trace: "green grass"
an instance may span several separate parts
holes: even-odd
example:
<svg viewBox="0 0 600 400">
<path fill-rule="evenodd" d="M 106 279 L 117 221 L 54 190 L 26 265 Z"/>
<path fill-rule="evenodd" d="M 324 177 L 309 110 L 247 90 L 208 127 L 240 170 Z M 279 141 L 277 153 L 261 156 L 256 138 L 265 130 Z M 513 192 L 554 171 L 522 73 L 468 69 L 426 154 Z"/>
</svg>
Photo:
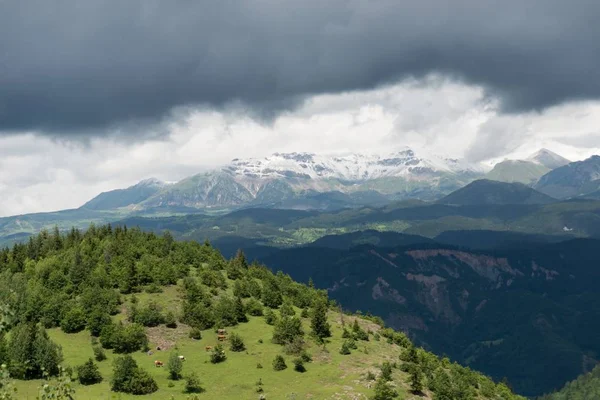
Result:
<svg viewBox="0 0 600 400">
<path fill-rule="evenodd" d="M 342 325 L 338 314 L 330 311 L 329 318 L 334 336 L 326 343 L 325 349 L 308 338 L 309 350 L 313 357 L 313 362 L 304 364 L 307 370 L 304 374 L 294 371 L 292 361 L 294 356 L 285 355 L 282 346 L 271 343 L 272 327 L 265 323 L 263 317 L 250 317 L 249 322 L 227 329 L 228 333 L 237 332 L 244 340 L 248 351 L 237 353 L 226 350 L 227 361 L 213 366 L 204 347 L 217 345 L 216 336 L 213 330 L 204 330 L 202 339 L 197 341 L 188 337 L 189 328 L 180 324 L 177 329 L 169 329 L 163 326 L 147 329 L 153 350 L 159 342 L 169 341 L 172 347 L 165 351 L 157 351 L 151 356 L 141 352 L 132 353 L 139 366 L 147 370 L 158 383 L 159 391 L 149 396 L 135 396 L 111 392 L 112 362 L 116 356 L 110 351 L 106 351 L 108 359 L 98 363 L 104 382 L 89 386 L 75 385 L 75 399 L 186 399 L 188 395 L 183 393 L 185 381 L 169 381 L 167 368 L 155 368 L 154 360 L 168 361 L 170 351 L 174 349 L 186 357 L 182 374 L 197 373 L 206 391 L 198 396 L 208 399 L 257 399 L 256 382 L 261 378 L 267 399 L 286 399 L 294 393 L 297 399 L 367 399 L 372 393 L 364 376 L 370 370 L 376 373 L 378 364 L 386 360 L 397 361 L 402 348 L 382 340 L 358 341 L 358 350 L 353 350 L 351 355 L 340 355 L 338 351 L 342 343 Z M 66 334 L 59 329 L 50 329 L 49 336 L 63 347 L 64 365 L 75 367 L 93 357 L 90 334 L 86 331 L 75 334 Z M 179 287 L 173 286 L 158 294 L 136 293 L 141 305 L 151 299 L 171 310 L 178 308 Z M 17 381 L 19 399 L 35 399 L 42 381 Z M 272 361 L 277 354 L 283 354 L 289 367 L 285 370 L 277 372 L 272 369 Z M 406 382 L 405 374 L 395 369 L 395 383 Z M 310 332 L 309 320 L 304 318 L 303 323 L 306 334 Z M 375 329 L 377 325 L 363 321 L 370 329 Z M 344 316 L 346 323 L 351 323 L 354 317 Z M 399 388 L 401 400 L 406 392 L 403 388 Z M 257 369 L 257 362 L 263 365 L 262 369 Z M 116 318 L 123 319 L 124 315 L 119 313 Z"/>
</svg>

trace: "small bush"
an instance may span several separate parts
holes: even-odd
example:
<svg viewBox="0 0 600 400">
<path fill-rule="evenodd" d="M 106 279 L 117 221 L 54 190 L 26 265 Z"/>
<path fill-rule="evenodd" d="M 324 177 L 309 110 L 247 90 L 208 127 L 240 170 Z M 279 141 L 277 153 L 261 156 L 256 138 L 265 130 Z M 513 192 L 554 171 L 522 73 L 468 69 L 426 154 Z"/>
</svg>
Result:
<svg viewBox="0 0 600 400">
<path fill-rule="evenodd" d="M 286 369 L 287 367 L 285 360 L 282 355 L 277 355 L 273 361 L 273 369 L 276 371 L 280 371 Z"/>
<path fill-rule="evenodd" d="M 267 310 L 264 315 L 265 317 L 265 322 L 269 325 L 275 325 L 278 319 L 275 313 L 271 309 L 267 309 Z"/>
<path fill-rule="evenodd" d="M 347 341 L 344 341 L 340 349 L 339 353 L 343 355 L 347 355 L 351 354 L 351 351 Z"/>
<path fill-rule="evenodd" d="M 306 362 L 312 362 L 312 357 L 307 351 L 303 351 L 300 356 L 303 361 Z"/>
<path fill-rule="evenodd" d="M 293 360 L 294 366 L 294 370 L 301 373 L 306 371 L 306 369 L 304 366 L 304 362 L 302 358 L 296 358 Z"/>
<path fill-rule="evenodd" d="M 75 307 L 67 312 L 61 323 L 61 329 L 66 333 L 74 333 L 79 332 L 85 329 L 86 323 L 86 317 L 83 311 L 80 307 Z"/>
<path fill-rule="evenodd" d="M 161 287 L 155 283 L 153 283 L 148 286 L 147 286 L 145 290 L 146 292 L 151 294 L 162 293 L 163 291 Z"/>
<path fill-rule="evenodd" d="M 301 311 L 301 315 L 299 315 L 303 318 L 307 318 L 309 317 L 309 313 L 307 308 L 305 308 Z"/>
<path fill-rule="evenodd" d="M 258 369 L 262 369 L 263 367 L 261 363 L 257 363 L 256 368 Z"/>
<path fill-rule="evenodd" d="M 184 389 L 186 393 L 200 393 L 204 391 L 202 387 L 201 386 L 200 380 L 198 376 L 195 372 L 193 372 L 185 378 L 186 382 L 185 383 L 185 389 Z"/>
<path fill-rule="evenodd" d="M 107 359 L 106 355 L 102 347 L 98 346 L 94 346 L 93 349 L 94 356 L 95 360 L 99 362 L 103 361 Z"/>
<path fill-rule="evenodd" d="M 238 334 L 234 333 L 232 333 L 229 338 L 230 344 L 230 350 L 233 352 L 240 352 L 245 350 L 246 348 L 243 339 Z"/>
<path fill-rule="evenodd" d="M 222 345 L 218 344 L 213 350 L 211 353 L 210 358 L 211 363 L 216 364 L 225 361 L 227 357 L 224 350 Z"/>
<path fill-rule="evenodd" d="M 166 327 L 173 329 L 177 328 L 177 324 L 175 316 L 173 312 L 169 311 L 165 316 L 164 320 Z"/>
<path fill-rule="evenodd" d="M 202 337 L 202 331 L 198 328 L 192 328 L 189 334 L 189 337 L 195 340 L 200 340 Z"/>
<path fill-rule="evenodd" d="M 245 308 L 246 313 L 247 313 L 252 316 L 262 316 L 263 314 L 263 307 L 261 303 L 257 300 L 253 298 L 246 303 Z"/>
<path fill-rule="evenodd" d="M 82 365 L 77 367 L 78 381 L 83 385 L 90 385 L 98 383 L 102 381 L 102 377 L 98 369 L 98 366 L 94 363 L 91 357 L 87 362 Z"/>
<path fill-rule="evenodd" d="M 159 325 L 164 322 L 164 318 L 161 312 L 161 308 L 158 304 L 154 302 L 149 302 L 145 307 L 141 308 L 136 312 L 134 318 L 133 316 L 134 321 L 146 327 L 155 327 Z"/>
</svg>

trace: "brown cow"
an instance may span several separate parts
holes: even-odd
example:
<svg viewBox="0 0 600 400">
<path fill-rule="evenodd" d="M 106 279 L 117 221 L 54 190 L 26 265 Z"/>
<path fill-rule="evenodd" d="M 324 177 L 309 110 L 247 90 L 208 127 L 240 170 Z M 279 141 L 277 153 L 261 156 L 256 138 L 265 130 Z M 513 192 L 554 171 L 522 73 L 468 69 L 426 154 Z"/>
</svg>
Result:
<svg viewBox="0 0 600 400">
<path fill-rule="evenodd" d="M 209 351 L 213 349 L 213 347 L 211 346 L 206 346 L 205 349 L 205 351 Z"/>
<path fill-rule="evenodd" d="M 163 367 L 164 363 L 161 361 L 157 360 L 156 359 L 154 363 L 155 367 Z"/>
<path fill-rule="evenodd" d="M 220 341 L 225 341 L 227 337 L 224 335 L 218 335 L 217 338 Z"/>
<path fill-rule="evenodd" d="M 217 332 L 219 335 L 224 335 L 226 334 L 226 330 L 224 329 L 218 329 Z"/>
</svg>

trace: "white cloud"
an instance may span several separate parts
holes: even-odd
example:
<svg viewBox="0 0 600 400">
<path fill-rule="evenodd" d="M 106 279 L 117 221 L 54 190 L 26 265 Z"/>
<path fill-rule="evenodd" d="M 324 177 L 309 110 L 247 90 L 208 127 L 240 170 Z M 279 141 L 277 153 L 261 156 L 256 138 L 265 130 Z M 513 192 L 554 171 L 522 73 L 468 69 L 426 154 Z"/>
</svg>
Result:
<svg viewBox="0 0 600 400">
<path fill-rule="evenodd" d="M 486 98 L 483 89 L 432 76 L 420 81 L 411 81 L 367 91 L 322 95 L 309 98 L 299 109 L 282 114 L 268 123 L 256 120 L 240 109 L 219 112 L 212 110 L 200 109 L 173 114 L 183 116 L 166 125 L 168 134 L 160 139 L 149 139 L 139 142 L 117 140 L 113 137 L 92 140 L 86 144 L 51 139 L 34 133 L 0 137 L 0 216 L 77 207 L 100 192 L 130 185 L 149 176 L 171 181 L 229 162 L 232 158 L 261 157 L 276 152 L 306 151 L 320 153 L 363 152 L 388 152 L 407 146 L 426 149 L 439 154 L 479 161 L 493 159 L 524 157 L 544 146 L 576 161 L 600 152 L 600 102 L 575 103 L 551 108 L 543 112 L 501 116 L 496 110 L 496 103 Z"/>
</svg>

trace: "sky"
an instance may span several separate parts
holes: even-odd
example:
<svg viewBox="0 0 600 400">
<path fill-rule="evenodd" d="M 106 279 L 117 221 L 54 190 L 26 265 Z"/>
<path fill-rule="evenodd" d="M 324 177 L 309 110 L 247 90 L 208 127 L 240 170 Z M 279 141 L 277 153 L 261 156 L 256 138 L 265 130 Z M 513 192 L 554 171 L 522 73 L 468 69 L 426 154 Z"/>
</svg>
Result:
<svg viewBox="0 0 600 400">
<path fill-rule="evenodd" d="M 576 161 L 600 153 L 600 29 L 600 2 L 588 0 L 506 0 L 501 2 L 473 0 L 346 0 L 282 2 L 278 0 L 162 1 L 151 0 L 60 2 L 0 0 L 0 216 L 77 207 L 104 190 L 125 187 L 152 176 L 169 182 L 225 164 L 234 158 L 261 157 L 275 152 L 302 151 L 321 153 L 371 152 L 384 153 L 407 147 L 488 164 L 507 158 L 523 158 L 543 147 Z"/>
</svg>

